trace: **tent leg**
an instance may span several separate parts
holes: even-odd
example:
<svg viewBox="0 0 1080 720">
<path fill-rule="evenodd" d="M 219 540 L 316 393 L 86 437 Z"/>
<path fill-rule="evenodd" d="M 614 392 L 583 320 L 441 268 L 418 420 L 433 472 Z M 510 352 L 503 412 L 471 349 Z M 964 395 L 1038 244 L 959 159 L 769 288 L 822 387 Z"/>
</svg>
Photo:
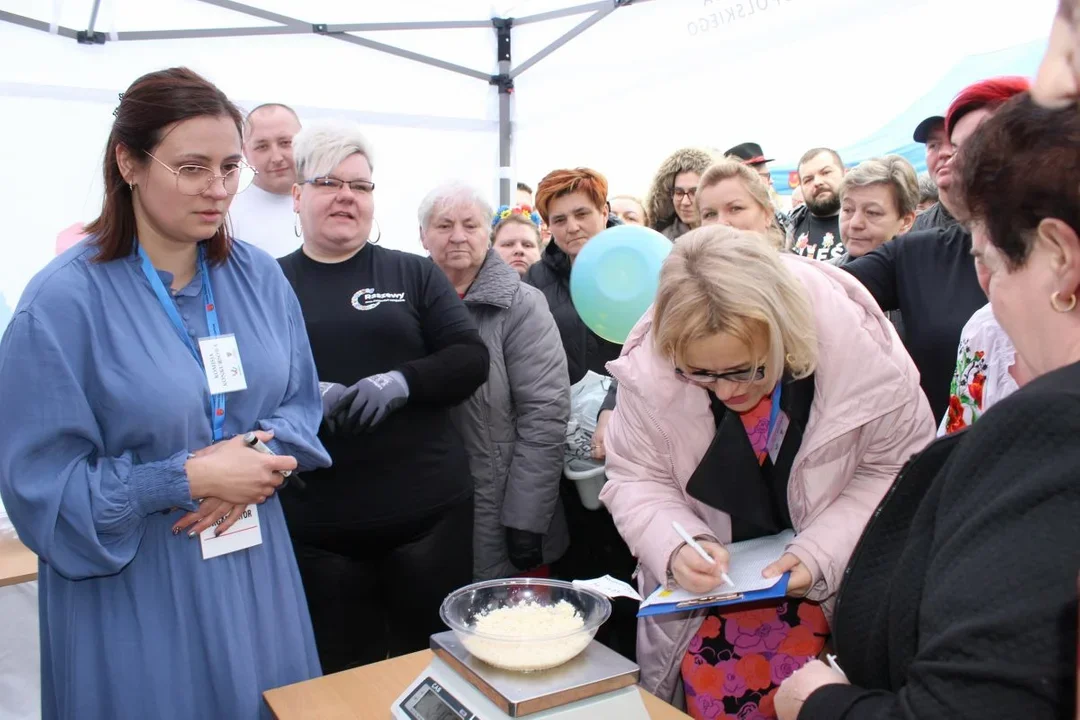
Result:
<svg viewBox="0 0 1080 720">
<path fill-rule="evenodd" d="M 498 87 L 499 97 L 499 162 L 500 170 L 499 191 L 500 205 L 513 205 L 514 192 L 512 162 L 513 138 L 511 116 L 511 96 L 515 87 L 511 76 L 511 32 L 513 20 L 509 18 L 493 18 L 492 22 L 497 34 L 497 55 L 499 75 L 492 77 L 491 84 Z"/>
<path fill-rule="evenodd" d="M 515 189 L 512 185 L 512 145 L 513 141 L 510 114 L 510 93 L 500 90 L 499 101 L 499 151 L 500 173 L 500 204 L 512 205 L 512 198 Z M 506 67 L 502 67 L 503 63 L 500 63 L 500 71 L 509 73 L 509 63 L 505 63 Z"/>
</svg>

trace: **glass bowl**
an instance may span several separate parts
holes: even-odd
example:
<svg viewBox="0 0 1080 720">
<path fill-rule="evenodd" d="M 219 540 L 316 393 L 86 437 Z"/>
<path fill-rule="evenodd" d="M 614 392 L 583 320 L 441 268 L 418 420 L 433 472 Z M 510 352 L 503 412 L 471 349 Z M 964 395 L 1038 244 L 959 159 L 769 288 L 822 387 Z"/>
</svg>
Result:
<svg viewBox="0 0 1080 720">
<path fill-rule="evenodd" d="M 450 594 L 441 605 L 440 616 L 470 653 L 488 664 L 511 671 L 530 672 L 553 668 L 574 658 L 590 644 L 598 629 L 610 617 L 611 605 L 608 597 L 591 590 L 574 587 L 571 583 L 557 580 L 520 578 L 485 581 L 464 587 Z M 523 628 L 523 633 L 501 634 L 478 632 L 475 627 L 478 616 L 490 611 L 532 603 L 544 606 L 553 606 L 562 601 L 569 603 L 583 620 L 583 627 L 574 631 L 544 632 L 542 628 Z"/>
</svg>

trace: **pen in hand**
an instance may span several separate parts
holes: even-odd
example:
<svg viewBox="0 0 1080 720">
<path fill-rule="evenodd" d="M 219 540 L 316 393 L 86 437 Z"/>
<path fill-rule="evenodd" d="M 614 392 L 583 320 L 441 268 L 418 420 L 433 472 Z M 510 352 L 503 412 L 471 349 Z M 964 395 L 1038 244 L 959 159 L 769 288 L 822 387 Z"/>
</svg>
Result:
<svg viewBox="0 0 1080 720">
<path fill-rule="evenodd" d="M 826 657 L 828 665 L 835 671 L 843 677 L 845 681 L 848 680 L 846 674 L 838 664 L 836 660 L 836 656 L 832 654 L 827 654 Z"/>
<path fill-rule="evenodd" d="M 272 455 L 276 454 L 256 436 L 255 432 L 249 432 L 244 435 L 244 442 L 253 449 L 264 454 Z M 286 480 L 291 478 L 298 488 L 302 490 L 306 488 L 306 484 L 299 476 L 288 470 L 278 471 Z"/>
<path fill-rule="evenodd" d="M 689 546 L 704 559 L 711 564 L 716 565 L 715 559 L 708 554 L 704 549 L 677 521 L 672 521 L 672 527 L 683 540 Z M 721 572 L 721 577 L 725 584 L 736 586 L 726 572 Z"/>
</svg>

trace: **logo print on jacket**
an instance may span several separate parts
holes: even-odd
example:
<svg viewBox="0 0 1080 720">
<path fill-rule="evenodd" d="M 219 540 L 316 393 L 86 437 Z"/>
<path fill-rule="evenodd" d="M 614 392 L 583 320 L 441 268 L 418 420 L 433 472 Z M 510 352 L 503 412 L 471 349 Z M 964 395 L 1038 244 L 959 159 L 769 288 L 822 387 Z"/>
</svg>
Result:
<svg viewBox="0 0 1080 720">
<path fill-rule="evenodd" d="M 405 293 L 382 293 L 376 292 L 374 288 L 359 289 L 352 297 L 351 303 L 354 308 L 361 311 L 368 311 L 373 309 L 385 302 L 394 302 L 396 303 L 405 302 Z"/>
</svg>

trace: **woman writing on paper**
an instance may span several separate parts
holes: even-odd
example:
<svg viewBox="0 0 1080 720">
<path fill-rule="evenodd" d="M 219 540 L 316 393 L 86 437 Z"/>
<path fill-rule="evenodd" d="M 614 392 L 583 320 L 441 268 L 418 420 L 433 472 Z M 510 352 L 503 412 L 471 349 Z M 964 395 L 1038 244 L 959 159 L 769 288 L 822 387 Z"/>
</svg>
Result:
<svg viewBox="0 0 1080 720">
<path fill-rule="evenodd" d="M 773 718 L 773 699 L 779 682 L 820 651 L 828 632 L 827 618 L 843 569 L 867 519 L 908 457 L 933 439 L 933 420 L 914 367 L 889 321 L 858 282 L 831 266 L 784 254 L 760 235 L 714 226 L 700 228 L 679 239 L 663 266 L 655 307 L 636 326 L 610 371 L 620 382 L 619 400 L 608 430 L 607 484 L 601 497 L 640 564 L 640 590 L 650 594 L 661 582 L 701 594 L 718 587 L 729 562 L 725 544 L 794 530 L 798 536 L 765 572 L 773 577 L 789 570 L 788 601 L 750 610 L 713 609 L 643 619 L 639 627 L 638 657 L 644 687 L 672 703 L 685 691 L 687 711 L 700 718 L 753 712 Z M 681 539 L 672 522 L 679 522 L 717 562 L 710 564 Z"/>
</svg>

